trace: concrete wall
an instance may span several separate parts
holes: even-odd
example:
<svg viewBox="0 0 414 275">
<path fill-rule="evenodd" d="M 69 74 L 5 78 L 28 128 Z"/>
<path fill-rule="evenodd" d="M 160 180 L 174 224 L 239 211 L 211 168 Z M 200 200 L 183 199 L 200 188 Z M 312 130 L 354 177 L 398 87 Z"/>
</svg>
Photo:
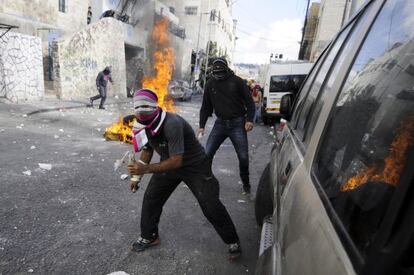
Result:
<svg viewBox="0 0 414 275">
<path fill-rule="evenodd" d="M 319 13 L 319 20 L 315 40 L 313 44 L 311 56 L 311 61 L 315 61 L 319 56 L 323 49 L 340 29 L 345 21 L 347 20 L 346 15 L 347 9 L 349 4 L 348 0 L 322 0 Z"/>
<path fill-rule="evenodd" d="M 124 30 L 120 22 L 112 18 L 105 18 L 72 35 L 63 38 L 54 43 L 54 61 L 55 89 L 58 93 L 58 97 L 66 99 L 79 98 L 84 99 L 93 95 L 97 94 L 95 80 L 98 73 L 103 70 L 105 66 L 111 66 L 114 85 L 108 84 L 108 96 L 119 95 L 126 96 L 126 74 L 125 61 Z"/>
<path fill-rule="evenodd" d="M 37 99 L 42 98 L 44 94 L 43 73 L 42 57 L 41 38 L 11 32 L 8 32 L 0 41 L 0 97 L 6 98 L 14 102 L 18 102 L 33 99 Z"/>
<path fill-rule="evenodd" d="M 17 26 L 20 28 L 13 30 L 16 32 L 36 36 L 40 36 L 44 41 L 48 39 L 45 35 L 45 29 L 59 31 L 63 34 L 78 30 L 86 25 L 88 2 L 87 0 L 67 0 L 65 12 L 59 12 L 58 0 L 0 0 L 0 13 L 1 23 L 4 23 Z"/>
<path fill-rule="evenodd" d="M 58 17 L 57 24 L 65 33 L 69 33 L 74 32 L 80 29 L 85 27 L 87 24 L 87 13 L 89 4 L 87 0 L 66 0 L 66 12 L 58 12 Z M 53 1 L 58 2 L 58 0 Z"/>
<path fill-rule="evenodd" d="M 315 39 L 317 26 L 318 26 L 318 16 L 320 7 L 320 3 L 314 3 L 316 2 L 312 3 L 308 12 L 307 23 L 305 30 L 304 36 L 303 47 L 303 60 L 310 60 L 312 47 Z"/>
<path fill-rule="evenodd" d="M 174 49 L 176 58 L 175 62 L 174 79 L 183 79 L 190 80 L 191 68 L 191 56 L 192 44 L 187 41 L 176 36 L 170 34 L 170 39 L 171 45 Z"/>
</svg>

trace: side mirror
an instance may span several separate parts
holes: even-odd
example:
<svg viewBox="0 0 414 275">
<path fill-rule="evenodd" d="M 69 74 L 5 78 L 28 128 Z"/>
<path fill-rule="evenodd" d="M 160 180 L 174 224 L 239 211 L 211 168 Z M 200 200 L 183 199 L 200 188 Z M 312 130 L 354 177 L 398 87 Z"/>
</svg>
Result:
<svg viewBox="0 0 414 275">
<path fill-rule="evenodd" d="M 290 118 L 293 101 L 293 95 L 291 94 L 286 94 L 281 98 L 280 107 L 280 112 L 287 120 Z"/>
</svg>

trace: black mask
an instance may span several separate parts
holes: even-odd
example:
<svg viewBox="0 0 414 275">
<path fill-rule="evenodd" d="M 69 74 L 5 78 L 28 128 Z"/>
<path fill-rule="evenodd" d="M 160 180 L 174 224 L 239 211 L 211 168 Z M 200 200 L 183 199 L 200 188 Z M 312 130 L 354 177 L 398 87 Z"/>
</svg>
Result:
<svg viewBox="0 0 414 275">
<path fill-rule="evenodd" d="M 229 71 L 228 67 L 227 67 L 222 64 L 216 64 L 218 65 L 213 65 L 212 74 L 213 77 L 218 80 L 222 80 L 226 79 L 229 75 Z"/>
</svg>

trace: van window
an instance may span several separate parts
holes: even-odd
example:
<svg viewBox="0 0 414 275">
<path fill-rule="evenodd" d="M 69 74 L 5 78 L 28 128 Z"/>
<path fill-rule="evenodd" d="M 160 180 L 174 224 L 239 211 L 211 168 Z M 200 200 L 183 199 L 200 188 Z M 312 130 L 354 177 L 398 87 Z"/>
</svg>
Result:
<svg viewBox="0 0 414 275">
<path fill-rule="evenodd" d="M 287 92 L 291 92 L 296 95 L 303 82 L 306 77 L 306 73 L 305 75 L 283 75 L 271 76 L 270 81 L 269 93 L 276 93 L 281 92 L 285 93 Z"/>
<path fill-rule="evenodd" d="M 381 224 L 382 219 L 395 190 L 401 185 L 401 174 L 406 173 L 414 174 L 414 163 L 407 163 L 407 155 L 414 151 L 414 60 L 414 1 L 390 0 L 385 3 L 356 58 L 334 107 L 314 164 L 314 174 L 324 190 L 335 213 L 364 258 Z"/>
<path fill-rule="evenodd" d="M 316 98 L 317 96 L 323 81 L 327 74 L 331 66 L 334 61 L 336 56 L 349 32 L 349 31 L 352 26 L 352 23 L 341 33 L 335 42 L 331 47 L 325 59 L 322 64 L 318 73 L 311 87 L 304 100 L 303 106 L 301 108 L 296 129 L 297 134 L 301 138 L 303 138 L 305 129 Z M 303 91 L 306 92 L 306 90 Z"/>
</svg>

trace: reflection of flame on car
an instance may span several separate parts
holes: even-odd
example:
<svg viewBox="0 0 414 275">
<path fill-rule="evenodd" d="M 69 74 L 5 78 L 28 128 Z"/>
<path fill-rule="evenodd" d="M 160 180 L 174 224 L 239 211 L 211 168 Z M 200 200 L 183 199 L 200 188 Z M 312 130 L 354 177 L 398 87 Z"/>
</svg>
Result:
<svg viewBox="0 0 414 275">
<path fill-rule="evenodd" d="M 402 121 L 390 146 L 388 155 L 384 160 L 382 164 L 376 164 L 363 170 L 356 175 L 352 177 L 344 184 L 339 188 L 343 192 L 355 189 L 369 182 L 381 182 L 397 187 L 400 182 L 400 177 L 406 165 L 408 150 L 414 145 L 414 115 L 411 115 Z"/>
<path fill-rule="evenodd" d="M 128 123 L 124 123 L 124 119 L 122 116 L 117 123 L 112 124 L 109 128 L 106 128 L 104 135 L 105 139 L 111 141 L 119 141 L 128 143 L 132 144 L 132 135 L 133 137 L 132 128 L 135 120 L 133 120 Z"/>
</svg>

